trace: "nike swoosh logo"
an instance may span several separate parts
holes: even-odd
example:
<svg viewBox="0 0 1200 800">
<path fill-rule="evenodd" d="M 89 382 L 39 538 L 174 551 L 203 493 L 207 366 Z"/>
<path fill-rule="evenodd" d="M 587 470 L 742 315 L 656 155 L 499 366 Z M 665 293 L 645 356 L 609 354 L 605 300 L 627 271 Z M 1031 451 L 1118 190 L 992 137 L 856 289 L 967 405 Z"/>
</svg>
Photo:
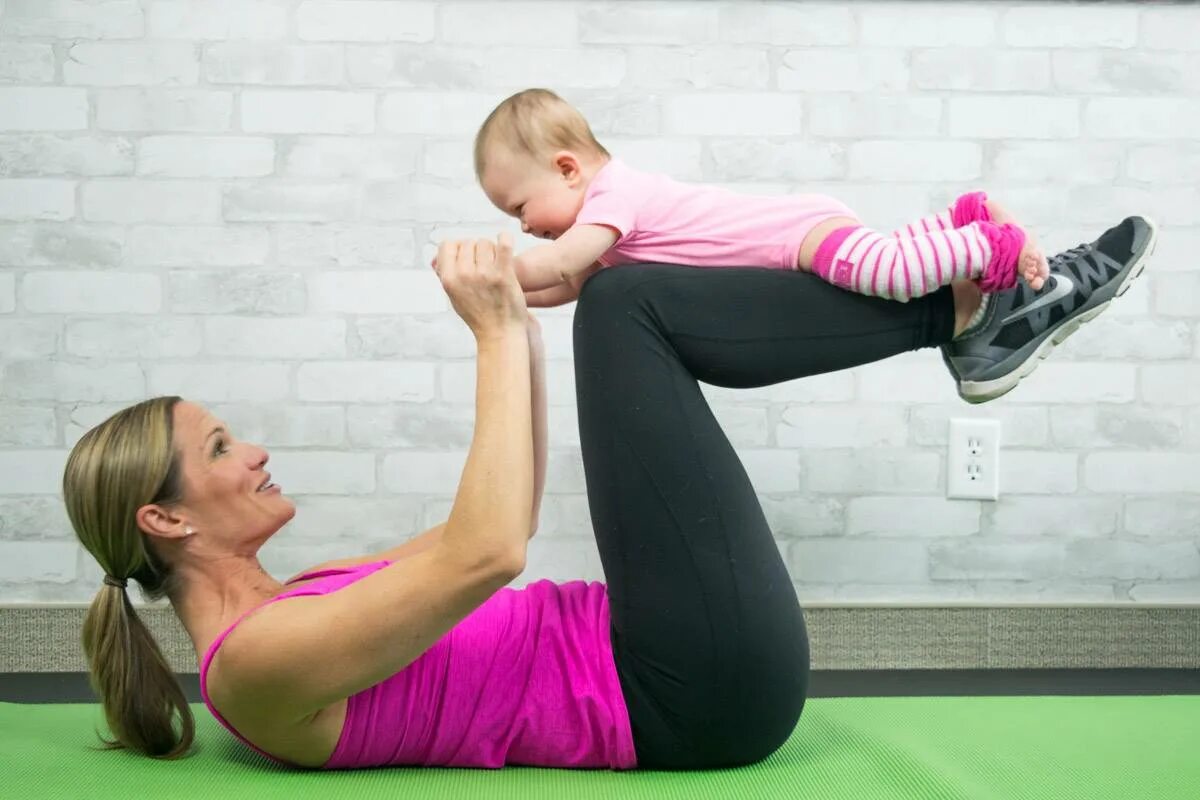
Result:
<svg viewBox="0 0 1200 800">
<path fill-rule="evenodd" d="M 1017 310 L 1001 321 L 1003 325 L 1027 315 L 1038 309 L 1055 303 L 1071 293 L 1074 289 L 1074 282 L 1067 276 L 1063 274 L 1056 274 L 1054 287 L 1047 293 L 1039 297 L 1033 302 Z"/>
</svg>

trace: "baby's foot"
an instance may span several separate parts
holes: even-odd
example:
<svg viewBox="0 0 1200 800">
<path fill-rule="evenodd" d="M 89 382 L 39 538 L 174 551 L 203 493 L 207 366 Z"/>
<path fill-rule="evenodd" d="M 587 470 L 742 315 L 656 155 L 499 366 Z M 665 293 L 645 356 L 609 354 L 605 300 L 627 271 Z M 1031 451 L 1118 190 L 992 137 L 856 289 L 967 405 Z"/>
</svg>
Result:
<svg viewBox="0 0 1200 800">
<path fill-rule="evenodd" d="M 1034 291 L 1040 290 L 1049 276 L 1048 262 L 1030 231 L 1026 230 L 1026 242 L 1019 255 L 1017 266 L 1017 272 Z M 1010 223 L 1019 224 L 1015 218 L 1003 207 L 994 201 L 989 199 L 985 204 L 992 221 L 998 224 Z"/>
<path fill-rule="evenodd" d="M 1002 206 L 994 200 L 989 199 L 984 202 L 988 217 L 991 221 L 997 224 L 1012 223 L 1017 225 L 1017 220 Z"/>
<path fill-rule="evenodd" d="M 1018 258 L 1017 269 L 1019 275 L 1035 292 L 1041 289 L 1049 275 L 1049 269 L 1047 261 L 1043 253 L 1027 232 L 1026 242 L 1021 251 Z"/>
</svg>

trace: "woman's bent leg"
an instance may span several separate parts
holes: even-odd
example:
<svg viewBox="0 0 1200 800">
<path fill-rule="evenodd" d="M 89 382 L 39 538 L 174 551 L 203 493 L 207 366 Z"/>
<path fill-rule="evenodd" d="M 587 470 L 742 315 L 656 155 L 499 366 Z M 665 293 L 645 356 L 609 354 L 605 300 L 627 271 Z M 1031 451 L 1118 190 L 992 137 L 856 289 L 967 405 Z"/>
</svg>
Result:
<svg viewBox="0 0 1200 800">
<path fill-rule="evenodd" d="M 949 288 L 905 304 L 847 293 L 808 275 L 773 270 L 627 266 L 601 271 L 583 289 L 575 318 L 575 362 L 581 439 L 590 508 L 609 593 L 614 651 L 641 767 L 698 768 L 752 763 L 774 751 L 792 732 L 807 694 L 809 652 L 803 617 L 791 581 L 743 467 L 707 405 L 697 381 L 736 387 L 758 386 L 844 368 L 950 340 L 955 315 Z"/>
</svg>

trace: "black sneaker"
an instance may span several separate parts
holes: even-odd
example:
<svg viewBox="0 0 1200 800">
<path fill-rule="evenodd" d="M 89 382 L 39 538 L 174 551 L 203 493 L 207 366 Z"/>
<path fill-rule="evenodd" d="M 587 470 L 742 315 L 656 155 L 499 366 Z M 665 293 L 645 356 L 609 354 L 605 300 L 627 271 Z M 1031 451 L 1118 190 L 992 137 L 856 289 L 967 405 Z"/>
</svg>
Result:
<svg viewBox="0 0 1200 800">
<path fill-rule="evenodd" d="M 1101 235 L 1095 242 L 1078 246 L 1049 259 L 1050 277 L 1040 291 L 1035 292 L 1022 281 L 1011 290 L 991 295 L 984 319 L 968 333 L 941 347 L 944 361 L 957 382 L 959 396 L 970 403 L 983 403 L 1007 393 L 1035 369 L 1039 361 L 1083 324 L 1100 314 L 1141 272 L 1157 240 L 1155 223 L 1142 217 L 1130 217 Z"/>
</svg>

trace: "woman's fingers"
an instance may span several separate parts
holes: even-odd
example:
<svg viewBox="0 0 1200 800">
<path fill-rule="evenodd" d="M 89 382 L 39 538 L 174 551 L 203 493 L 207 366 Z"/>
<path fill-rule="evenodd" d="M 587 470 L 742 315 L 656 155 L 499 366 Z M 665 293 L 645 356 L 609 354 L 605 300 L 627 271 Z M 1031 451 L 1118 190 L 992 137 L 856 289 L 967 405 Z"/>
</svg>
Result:
<svg viewBox="0 0 1200 800">
<path fill-rule="evenodd" d="M 511 236 L 504 234 L 497 240 L 448 241 L 439 244 L 435 269 L 454 309 L 478 336 L 482 331 L 523 321 L 527 314 L 525 300 L 516 277 L 513 261 Z"/>
<path fill-rule="evenodd" d="M 461 247 L 461 242 L 453 240 L 443 242 L 439 245 L 438 254 L 434 263 L 435 270 L 444 277 L 445 273 L 454 271 L 457 264 Z"/>
<path fill-rule="evenodd" d="M 445 273 L 449 267 L 458 273 L 470 267 L 471 271 L 486 270 L 495 265 L 499 265 L 504 273 L 511 269 L 513 244 L 511 235 L 506 232 L 500 234 L 496 243 L 486 239 L 477 239 L 472 242 L 444 241 L 439 246 L 437 254 L 431 262 L 431 266 L 437 271 Z"/>
<path fill-rule="evenodd" d="M 474 262 L 477 267 L 482 270 L 490 269 L 496 261 L 496 247 L 489 239 L 477 239 L 474 243 Z"/>
<path fill-rule="evenodd" d="M 497 236 L 496 253 L 496 260 L 503 270 L 507 272 L 513 268 L 513 242 L 512 237 L 507 231 L 503 231 Z"/>
</svg>

